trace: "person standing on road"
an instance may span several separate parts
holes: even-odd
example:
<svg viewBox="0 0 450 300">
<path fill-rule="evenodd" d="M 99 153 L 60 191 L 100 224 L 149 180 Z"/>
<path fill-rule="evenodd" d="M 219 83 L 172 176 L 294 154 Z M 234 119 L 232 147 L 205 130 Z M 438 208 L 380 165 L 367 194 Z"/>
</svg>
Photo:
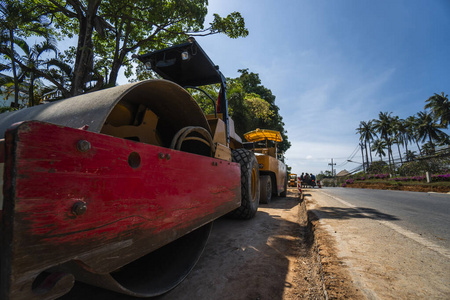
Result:
<svg viewBox="0 0 450 300">
<path fill-rule="evenodd" d="M 305 181 L 305 186 L 312 184 L 310 182 L 310 177 L 308 173 L 306 173 L 304 177 Z"/>
</svg>

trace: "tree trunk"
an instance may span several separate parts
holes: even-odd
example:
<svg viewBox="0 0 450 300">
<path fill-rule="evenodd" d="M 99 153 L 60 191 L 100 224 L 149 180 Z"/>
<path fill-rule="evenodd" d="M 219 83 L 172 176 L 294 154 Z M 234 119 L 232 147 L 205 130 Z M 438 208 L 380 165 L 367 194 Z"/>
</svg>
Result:
<svg viewBox="0 0 450 300">
<path fill-rule="evenodd" d="M 89 80 L 89 75 L 92 74 L 94 61 L 93 58 L 93 44 L 92 37 L 94 29 L 94 22 L 101 0 L 92 0 L 88 2 L 86 14 L 85 17 L 80 9 L 77 10 L 80 29 L 79 32 L 77 50 L 75 64 L 73 73 L 71 95 L 75 96 L 83 93 L 85 89 L 87 81 Z M 75 8 L 75 4 L 71 5 Z"/>
<path fill-rule="evenodd" d="M 371 154 L 372 150 L 370 140 L 368 142 L 369 144 L 369 146 L 370 160 L 371 165 L 373 163 L 372 154 L 372 152 Z"/>
<path fill-rule="evenodd" d="M 34 106 L 34 87 L 35 77 L 34 72 L 31 72 L 30 81 L 29 91 L 28 100 L 28 107 Z"/>
<path fill-rule="evenodd" d="M 408 153 L 408 139 L 405 139 L 405 145 L 406 153 Z M 407 161 L 409 161 L 408 158 Z"/>
<path fill-rule="evenodd" d="M 391 154 L 391 148 L 389 144 L 388 146 L 388 157 L 389 165 L 389 169 L 392 170 L 391 157 L 390 152 Z"/>
<path fill-rule="evenodd" d="M 360 143 L 362 158 L 362 162 L 364 174 L 366 172 L 364 158 L 363 145 L 364 144 Z"/>
<path fill-rule="evenodd" d="M 16 63 L 14 49 L 14 33 L 12 29 L 10 29 L 9 32 L 10 41 L 11 55 L 11 63 L 13 75 L 14 83 L 14 107 L 19 107 L 18 100 L 19 102 L 19 85 L 16 68 Z"/>
<path fill-rule="evenodd" d="M 430 145 L 432 149 L 432 150 L 434 154 L 434 148 L 435 148 L 433 143 L 432 142 L 431 135 L 429 135 L 429 139 Z"/>
<path fill-rule="evenodd" d="M 116 85 L 119 71 L 122 65 L 123 59 L 124 59 L 124 55 L 121 54 L 117 60 L 115 58 L 114 60 L 109 77 L 109 81 L 107 85 L 110 87 L 112 87 Z"/>
<path fill-rule="evenodd" d="M 420 155 L 422 155 L 422 151 L 418 143 L 417 139 L 414 138 L 416 144 L 418 148 Z"/>
<path fill-rule="evenodd" d="M 368 154 L 367 145 L 367 141 L 365 141 L 365 145 L 366 159 L 366 166 L 367 164 L 366 170 L 370 169 L 369 168 L 369 163 Z"/>
<path fill-rule="evenodd" d="M 398 150 L 401 163 L 402 165 L 403 163 L 402 157 L 399 145 L 399 143 L 397 143 Z"/>
</svg>

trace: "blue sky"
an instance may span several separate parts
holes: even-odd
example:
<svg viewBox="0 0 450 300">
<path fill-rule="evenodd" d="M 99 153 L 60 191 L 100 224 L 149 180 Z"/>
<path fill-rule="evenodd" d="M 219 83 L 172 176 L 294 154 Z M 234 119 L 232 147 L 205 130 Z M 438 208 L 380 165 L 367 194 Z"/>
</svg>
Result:
<svg viewBox="0 0 450 300">
<path fill-rule="evenodd" d="M 333 158 L 338 172 L 343 169 L 352 170 L 360 165 L 348 161 L 362 161 L 358 146 L 359 138 L 355 130 L 361 121 L 368 121 L 378 117 L 379 112 L 389 112 L 404 119 L 424 109 L 425 101 L 435 93 L 450 93 L 450 0 L 231 0 L 210 0 L 206 24 L 210 23 L 213 12 L 225 16 L 234 11 L 239 11 L 245 20 L 250 35 L 245 38 L 231 39 L 222 34 L 196 38 L 200 44 L 226 77 L 234 78 L 240 75 L 237 70 L 248 68 L 250 72 L 258 73 L 264 86 L 270 89 L 275 96 L 292 146 L 285 154 L 287 163 L 295 173 L 307 172 L 316 174 L 332 168 L 328 165 Z M 118 79 L 118 84 L 128 83 L 123 75 Z M 74 39 L 64 41 L 65 46 L 75 43 Z"/>
<path fill-rule="evenodd" d="M 359 165 L 346 160 L 361 161 L 360 151 L 352 158 L 359 141 L 355 131 L 360 122 L 377 118 L 380 111 L 393 113 L 401 118 L 405 118 L 422 110 L 426 99 L 436 93 L 450 93 L 450 4 L 449 0 L 410 1 L 392 0 L 385 1 L 347 0 L 291 0 L 279 1 L 257 0 L 210 0 L 209 11 L 224 16 L 234 11 L 239 11 L 245 19 L 249 34 L 247 38 L 230 39 L 223 35 L 196 38 L 225 76 L 230 77 L 240 76 L 237 70 L 247 68 L 252 72 L 258 73 L 264 86 L 272 90 L 293 146 L 286 153 L 287 163 L 295 173 L 331 170 L 329 164 L 333 157 L 338 172 L 343 169 L 351 170 Z"/>
</svg>

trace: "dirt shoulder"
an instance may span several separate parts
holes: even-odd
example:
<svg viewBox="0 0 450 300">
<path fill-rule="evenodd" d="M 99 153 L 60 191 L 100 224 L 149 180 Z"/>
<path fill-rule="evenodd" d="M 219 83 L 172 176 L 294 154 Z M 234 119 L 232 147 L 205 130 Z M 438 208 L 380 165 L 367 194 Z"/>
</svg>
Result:
<svg viewBox="0 0 450 300">
<path fill-rule="evenodd" d="M 327 299 L 367 299 L 361 291 L 356 285 L 347 265 L 338 254 L 339 250 L 337 249 L 336 240 L 331 236 L 323 223 L 321 223 L 319 218 L 311 210 L 316 207 L 313 199 L 310 193 L 305 192 L 304 202 L 308 211 L 308 218 L 311 225 L 315 243 L 315 249 L 321 268 L 321 272 L 323 287 Z"/>
<path fill-rule="evenodd" d="M 322 190 L 311 190 L 305 190 L 305 200 L 310 216 L 322 261 L 323 270 L 326 289 L 331 299 L 349 298 L 354 299 L 448 299 L 450 292 L 448 265 L 448 257 L 436 251 L 429 245 L 411 237 L 408 232 L 389 220 L 381 220 L 372 217 L 343 201 Z M 348 217 L 348 210 L 357 211 L 358 218 Z"/>
<path fill-rule="evenodd" d="M 180 285 L 168 293 L 157 298 L 159 300 L 202 299 L 232 299 L 236 300 L 245 299 L 261 300 L 283 299 L 287 300 L 308 299 L 326 299 L 323 282 L 323 275 L 312 229 L 312 225 L 309 221 L 305 202 L 300 202 L 296 188 L 290 188 L 287 197 L 275 197 L 270 204 L 261 204 L 256 215 L 253 219 L 244 221 L 224 218 L 219 219 L 214 222 L 213 229 L 203 254 L 194 269 Z M 133 298 L 103 290 L 77 282 L 71 292 L 61 299 L 96 299 L 120 300 Z M 354 295 L 339 291 L 338 295 Z M 340 276 L 336 285 L 341 285 Z"/>
</svg>

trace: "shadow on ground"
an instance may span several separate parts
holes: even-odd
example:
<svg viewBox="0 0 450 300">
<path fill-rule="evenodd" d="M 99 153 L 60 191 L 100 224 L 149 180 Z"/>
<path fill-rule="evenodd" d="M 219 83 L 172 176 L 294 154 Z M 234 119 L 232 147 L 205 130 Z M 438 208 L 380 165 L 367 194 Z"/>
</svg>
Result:
<svg viewBox="0 0 450 300">
<path fill-rule="evenodd" d="M 396 221 L 400 219 L 395 216 L 388 214 L 383 213 L 375 209 L 362 207 L 351 208 L 333 207 L 320 207 L 322 208 L 312 210 L 312 212 L 320 218 L 327 219 L 350 219 L 357 218 L 361 219 L 366 218 L 376 220 Z"/>
<path fill-rule="evenodd" d="M 221 218 L 215 221 L 210 237 L 203 254 L 195 268 L 179 286 L 168 293 L 152 299 L 167 300 L 194 299 L 281 299 L 288 293 L 289 299 L 293 299 L 300 295 L 310 295 L 312 299 L 321 299 L 320 294 L 322 284 L 318 284 L 318 279 L 313 278 L 313 274 L 306 273 L 299 277 L 302 271 L 311 273 L 312 267 L 299 266 L 291 261 L 308 261 L 311 256 L 313 245 L 313 234 L 307 218 L 305 203 L 299 203 L 297 193 L 290 193 L 289 197 L 275 197 L 270 204 L 261 205 L 259 211 L 252 220 L 234 220 L 226 218 Z M 131 297 L 104 290 L 77 282 L 72 291 L 60 299 L 73 300 L 77 299 L 114 300 L 136 299 Z"/>
</svg>

